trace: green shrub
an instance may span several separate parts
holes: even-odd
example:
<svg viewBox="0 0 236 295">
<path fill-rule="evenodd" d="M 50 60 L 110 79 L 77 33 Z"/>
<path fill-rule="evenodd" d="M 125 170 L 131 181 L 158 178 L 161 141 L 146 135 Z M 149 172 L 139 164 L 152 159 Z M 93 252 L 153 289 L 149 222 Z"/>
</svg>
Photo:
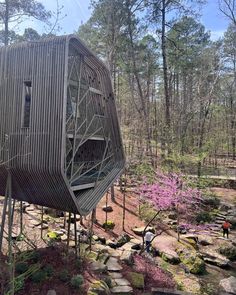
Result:
<svg viewBox="0 0 236 295">
<path fill-rule="evenodd" d="M 29 268 L 27 263 L 25 262 L 20 262 L 15 265 L 15 270 L 18 274 L 22 274 L 26 272 L 28 269 Z"/>
<path fill-rule="evenodd" d="M 108 220 L 107 222 L 103 223 L 102 227 L 105 229 L 112 229 L 110 230 L 114 229 L 115 225 L 116 224 L 112 221 Z"/>
<path fill-rule="evenodd" d="M 203 212 L 199 212 L 196 216 L 195 219 L 196 217 L 196 222 L 199 223 L 208 223 L 212 221 L 212 217 L 211 213 L 206 211 L 201 211 Z"/>
<path fill-rule="evenodd" d="M 46 274 L 47 277 L 49 277 L 53 276 L 54 271 L 53 267 L 49 264 L 47 265 L 45 265 L 43 269 L 43 270 Z"/>
<path fill-rule="evenodd" d="M 76 275 L 72 277 L 70 283 L 73 288 L 79 289 L 82 285 L 84 283 L 84 279 L 82 275 Z"/>
<path fill-rule="evenodd" d="M 40 283 L 46 279 L 47 277 L 47 275 L 45 271 L 41 270 L 40 270 L 36 272 L 31 275 L 31 278 L 32 282 L 36 283 Z"/>
<path fill-rule="evenodd" d="M 204 204 L 213 208 L 217 209 L 219 207 L 220 203 L 220 199 L 214 196 L 206 196 L 208 197 L 204 198 Z"/>
<path fill-rule="evenodd" d="M 232 261 L 236 261 L 236 247 L 230 246 L 228 247 L 221 247 L 219 250 L 220 254 L 224 255 L 225 256 L 230 260 Z"/>
<path fill-rule="evenodd" d="M 32 252 L 31 253 L 31 258 L 32 262 L 37 263 L 39 261 L 41 256 L 39 252 L 34 251 Z"/>
<path fill-rule="evenodd" d="M 65 269 L 61 271 L 58 276 L 61 281 L 64 282 L 68 282 L 70 278 L 70 274 L 69 274 L 68 270 Z"/>
</svg>

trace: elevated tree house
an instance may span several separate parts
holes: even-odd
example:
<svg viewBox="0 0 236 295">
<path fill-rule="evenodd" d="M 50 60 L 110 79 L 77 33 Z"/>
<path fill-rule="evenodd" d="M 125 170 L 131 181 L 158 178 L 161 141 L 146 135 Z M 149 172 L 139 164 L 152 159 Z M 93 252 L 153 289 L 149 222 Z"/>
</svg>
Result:
<svg viewBox="0 0 236 295">
<path fill-rule="evenodd" d="M 109 72 L 105 65 L 85 46 L 77 36 L 70 35 L 52 38 L 40 41 L 7 46 L 0 49 L 0 194 L 5 195 L 8 175 L 11 174 L 11 190 L 12 198 L 18 200 L 66 211 L 86 215 L 92 211 L 104 194 L 123 170 L 124 164 L 124 155 L 113 92 Z"/>
</svg>

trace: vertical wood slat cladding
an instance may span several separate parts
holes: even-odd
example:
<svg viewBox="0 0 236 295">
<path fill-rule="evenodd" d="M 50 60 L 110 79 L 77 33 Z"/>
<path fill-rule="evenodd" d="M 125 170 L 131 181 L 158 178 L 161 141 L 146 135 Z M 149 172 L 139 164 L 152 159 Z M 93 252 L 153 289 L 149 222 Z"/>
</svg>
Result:
<svg viewBox="0 0 236 295">
<path fill-rule="evenodd" d="M 6 183 L 7 168 L 13 174 L 13 198 L 74 213 L 88 214 L 96 205 L 104 193 L 123 169 L 124 163 L 124 157 L 116 111 L 109 74 L 103 63 L 90 52 L 76 36 L 63 36 L 41 41 L 8 46 L 0 49 L 0 194 L 4 194 Z M 102 91 L 104 98 L 99 94 L 89 93 L 90 104 L 81 104 L 80 114 L 86 113 L 90 119 L 86 122 L 87 127 L 96 109 L 100 108 L 106 109 L 106 116 L 105 120 L 96 119 L 94 125 L 91 124 L 91 132 L 102 126 L 103 133 L 110 136 L 109 148 L 113 150 L 112 160 L 105 163 L 109 169 L 107 175 L 103 173 L 103 177 L 97 181 L 95 187 L 74 192 L 65 170 L 66 154 L 66 137 L 69 141 L 66 126 L 66 114 L 68 79 L 69 71 L 71 66 L 70 55 L 77 54 L 83 61 L 81 78 L 77 78 L 80 86 L 83 80 L 89 86 Z M 30 107 L 29 124 L 28 128 L 22 126 L 24 111 L 24 82 L 32 82 Z M 89 149 L 104 148 L 105 144 L 90 143 L 86 143 Z M 91 154 L 91 158 L 102 157 L 101 150 Z M 82 94 L 86 91 L 79 91 L 78 103 L 76 107 L 80 108 L 79 102 Z M 81 120 L 75 119 L 84 132 Z M 74 139 L 76 146 L 80 140 L 76 135 Z M 85 161 L 89 161 L 89 152 L 87 152 Z M 84 153 L 82 147 L 79 152 Z M 76 162 L 75 168 L 80 164 Z M 85 138 L 85 133 L 80 135 Z M 77 65 L 75 72 L 79 70 Z M 101 170 L 97 174 L 101 176 Z M 77 161 L 81 158 L 77 156 Z"/>
</svg>

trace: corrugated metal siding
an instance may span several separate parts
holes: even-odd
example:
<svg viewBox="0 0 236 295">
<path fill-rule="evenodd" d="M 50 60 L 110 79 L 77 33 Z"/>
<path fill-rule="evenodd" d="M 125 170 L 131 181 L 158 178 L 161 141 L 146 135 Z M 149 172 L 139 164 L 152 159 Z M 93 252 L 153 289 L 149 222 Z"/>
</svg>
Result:
<svg viewBox="0 0 236 295">
<path fill-rule="evenodd" d="M 0 160 L 5 161 L 5 165 L 0 164 L 0 193 L 4 194 L 6 182 L 6 167 L 11 169 L 13 176 L 13 198 L 66 211 L 77 212 L 88 214 L 101 198 L 103 194 L 121 171 L 124 165 L 124 157 L 114 101 L 109 74 L 103 63 L 90 52 L 76 36 L 64 36 L 37 42 L 24 43 L 1 48 L 0 53 L 0 150 Z M 107 124 L 111 132 L 111 140 L 114 151 L 115 164 L 110 174 L 94 188 L 74 194 L 70 188 L 69 182 L 64 172 L 64 165 L 66 130 L 67 77 L 67 67 L 69 44 L 72 44 L 81 55 L 86 65 L 90 67 L 91 71 L 95 71 L 101 82 L 100 86 L 106 97 L 106 109 L 109 114 Z M 31 101 L 30 124 L 29 128 L 22 128 L 22 106 L 24 81 L 32 81 L 32 96 Z"/>
</svg>

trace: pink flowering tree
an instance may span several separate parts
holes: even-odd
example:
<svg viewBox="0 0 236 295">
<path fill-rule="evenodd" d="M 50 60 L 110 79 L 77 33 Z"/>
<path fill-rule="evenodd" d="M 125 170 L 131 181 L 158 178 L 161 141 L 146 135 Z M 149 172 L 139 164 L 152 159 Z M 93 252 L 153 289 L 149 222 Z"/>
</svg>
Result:
<svg viewBox="0 0 236 295">
<path fill-rule="evenodd" d="M 202 199 L 200 191 L 196 189 L 189 187 L 187 183 L 184 180 L 182 176 L 175 173 L 165 173 L 157 170 L 154 181 L 151 183 L 147 183 L 144 179 L 144 183 L 140 187 L 139 193 L 141 194 L 142 199 L 150 203 L 156 210 L 156 214 L 151 219 L 146 226 L 144 233 L 145 234 L 146 229 L 157 216 L 161 211 L 167 211 L 174 210 L 177 214 L 177 225 L 178 241 L 180 237 L 179 234 L 180 218 L 181 214 L 185 216 L 185 222 L 191 214 L 193 212 L 201 205 Z M 144 242 L 144 236 L 143 238 L 143 244 Z"/>
</svg>

